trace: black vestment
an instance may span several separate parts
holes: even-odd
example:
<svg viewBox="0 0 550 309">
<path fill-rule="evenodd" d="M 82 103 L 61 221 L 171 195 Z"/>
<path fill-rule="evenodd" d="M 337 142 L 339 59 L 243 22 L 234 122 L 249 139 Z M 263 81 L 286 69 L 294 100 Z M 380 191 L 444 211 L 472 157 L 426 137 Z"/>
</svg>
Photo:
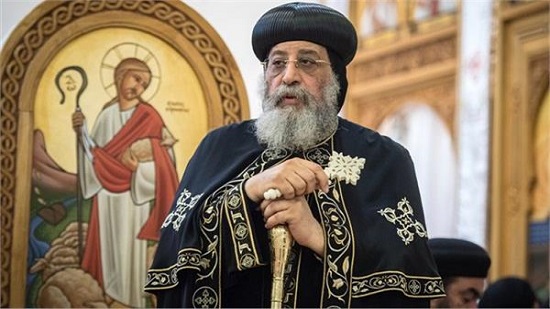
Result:
<svg viewBox="0 0 550 309">
<path fill-rule="evenodd" d="M 428 247 L 422 206 L 413 164 L 407 150 L 387 137 L 343 119 L 339 119 L 338 130 L 330 138 L 305 152 L 293 152 L 283 149 L 266 149 L 258 143 L 253 132 L 253 120 L 216 129 L 206 136 L 189 162 L 177 192 L 172 209 L 163 225 L 161 237 L 153 264 L 148 273 L 146 291 L 156 294 L 159 307 L 269 307 L 271 286 L 270 261 L 267 233 L 258 205 L 249 200 L 244 193 L 244 182 L 253 175 L 292 157 L 301 157 L 326 167 L 333 152 L 353 158 L 362 158 L 366 160 L 356 184 L 332 180 L 328 194 L 319 190 L 307 196 L 312 212 L 321 223 L 325 232 L 326 243 L 324 256 L 318 257 L 310 249 L 294 244 L 285 282 L 285 307 L 428 307 L 430 299 L 444 296 L 443 285 Z"/>
</svg>

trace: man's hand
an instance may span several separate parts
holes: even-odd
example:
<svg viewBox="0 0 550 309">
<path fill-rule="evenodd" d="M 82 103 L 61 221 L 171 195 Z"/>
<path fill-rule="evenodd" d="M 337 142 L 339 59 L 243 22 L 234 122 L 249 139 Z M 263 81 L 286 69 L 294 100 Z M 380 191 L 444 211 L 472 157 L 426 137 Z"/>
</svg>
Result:
<svg viewBox="0 0 550 309">
<path fill-rule="evenodd" d="M 120 159 L 121 163 L 133 172 L 137 169 L 139 163 L 137 158 L 133 153 L 131 149 L 132 148 L 127 148 L 123 153 Z"/>
<path fill-rule="evenodd" d="M 313 250 L 318 256 L 323 256 L 324 246 L 324 234 L 321 225 L 312 214 L 310 207 L 304 196 L 300 196 L 290 199 L 264 200 L 260 206 L 265 222 L 265 228 L 270 229 L 277 225 L 286 224 L 292 236 L 297 243 Z"/>
<path fill-rule="evenodd" d="M 276 189 L 280 191 L 282 199 L 291 199 L 309 194 L 318 189 L 328 192 L 329 180 L 322 167 L 315 163 L 299 158 L 294 158 L 270 168 L 261 173 L 250 178 L 245 184 L 245 191 L 248 197 L 253 201 L 258 203 L 264 199 L 263 194 L 269 189 Z"/>
<path fill-rule="evenodd" d="M 85 116 L 79 109 L 72 114 L 72 126 L 74 131 L 78 134 L 80 134 L 80 129 L 84 123 L 85 119 Z"/>
</svg>

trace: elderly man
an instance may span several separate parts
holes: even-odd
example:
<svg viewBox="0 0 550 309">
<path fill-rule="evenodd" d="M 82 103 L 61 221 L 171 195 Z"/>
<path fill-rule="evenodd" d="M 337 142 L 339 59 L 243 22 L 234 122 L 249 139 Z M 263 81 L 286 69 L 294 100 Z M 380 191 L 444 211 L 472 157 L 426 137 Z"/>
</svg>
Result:
<svg viewBox="0 0 550 309">
<path fill-rule="evenodd" d="M 188 164 L 171 211 L 164 222 L 157 254 L 148 274 L 146 290 L 156 294 L 159 307 L 270 307 L 272 283 L 269 230 L 284 225 L 294 240 L 284 271 L 281 307 L 428 307 L 430 299 L 443 296 L 442 282 L 428 248 L 422 207 L 413 165 L 407 150 L 388 138 L 338 117 L 347 90 L 346 67 L 354 57 L 357 47 L 356 33 L 350 21 L 340 13 L 323 5 L 311 3 L 289 3 L 271 9 L 259 19 L 252 32 L 253 51 L 264 66 L 264 86 L 263 114 L 257 119 L 220 128 L 207 135 Z"/>
<path fill-rule="evenodd" d="M 431 308 L 477 308 L 477 303 L 484 291 L 486 282 L 485 282 L 491 262 L 490 258 L 486 250 L 480 246 L 467 240 L 450 238 L 434 238 L 427 241 L 437 265 L 439 273 L 443 279 L 444 286 L 447 296 L 440 299 L 432 300 Z"/>
</svg>

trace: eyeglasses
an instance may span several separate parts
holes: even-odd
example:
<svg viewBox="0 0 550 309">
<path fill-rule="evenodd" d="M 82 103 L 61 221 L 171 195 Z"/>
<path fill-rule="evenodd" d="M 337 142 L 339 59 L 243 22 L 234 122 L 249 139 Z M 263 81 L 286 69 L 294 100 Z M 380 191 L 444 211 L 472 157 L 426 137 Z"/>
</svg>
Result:
<svg viewBox="0 0 550 309">
<path fill-rule="evenodd" d="M 276 58 L 268 59 L 262 63 L 265 72 L 270 76 L 276 76 L 282 73 L 286 69 L 288 62 L 292 62 L 296 65 L 294 66 L 307 74 L 312 74 L 318 69 L 321 64 L 326 64 L 330 65 L 330 62 L 322 60 L 317 60 L 312 58 L 306 57 L 300 57 L 295 60 L 291 60 L 279 57 L 274 57 Z"/>
</svg>

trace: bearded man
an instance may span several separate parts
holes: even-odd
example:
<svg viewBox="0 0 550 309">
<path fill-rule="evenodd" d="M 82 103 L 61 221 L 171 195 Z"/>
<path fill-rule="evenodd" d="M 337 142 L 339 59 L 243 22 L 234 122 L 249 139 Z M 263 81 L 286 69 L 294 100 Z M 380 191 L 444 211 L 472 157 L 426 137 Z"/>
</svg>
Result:
<svg viewBox="0 0 550 309">
<path fill-rule="evenodd" d="M 289 3 L 271 9 L 258 20 L 251 35 L 254 52 L 264 66 L 264 112 L 258 119 L 230 125 L 212 131 L 202 141 L 188 165 L 177 192 L 172 209 L 164 222 L 157 253 L 147 278 L 146 291 L 156 294 L 158 307 L 270 307 L 272 285 L 270 249 L 268 231 L 277 226 L 285 226 L 294 240 L 285 270 L 282 307 L 428 307 L 431 299 L 444 296 L 443 286 L 427 244 L 427 233 L 414 168 L 407 150 L 390 139 L 337 116 L 347 91 L 346 68 L 356 54 L 357 38 L 354 27 L 344 15 L 324 5 L 312 3 Z M 267 196 L 270 191 L 278 193 L 272 198 Z"/>
</svg>

